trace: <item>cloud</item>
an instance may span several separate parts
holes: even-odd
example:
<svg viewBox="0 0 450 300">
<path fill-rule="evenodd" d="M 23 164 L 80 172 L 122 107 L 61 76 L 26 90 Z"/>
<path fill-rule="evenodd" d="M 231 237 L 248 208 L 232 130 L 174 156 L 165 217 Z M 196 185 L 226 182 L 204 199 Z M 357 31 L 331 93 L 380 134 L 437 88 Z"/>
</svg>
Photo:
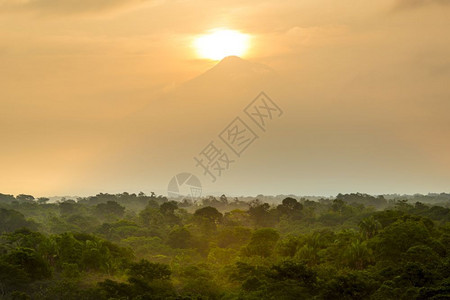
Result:
<svg viewBox="0 0 450 300">
<path fill-rule="evenodd" d="M 412 9 L 430 5 L 439 5 L 441 6 L 450 5 L 450 0 L 398 0 L 395 6 L 395 10 L 399 11 L 400 10 Z"/>
<path fill-rule="evenodd" d="M 158 1 L 150 0 L 0 0 L 0 12 L 14 12 L 29 11 L 47 14 L 86 14 L 102 12 L 131 7 L 150 3 L 153 4 Z"/>
</svg>

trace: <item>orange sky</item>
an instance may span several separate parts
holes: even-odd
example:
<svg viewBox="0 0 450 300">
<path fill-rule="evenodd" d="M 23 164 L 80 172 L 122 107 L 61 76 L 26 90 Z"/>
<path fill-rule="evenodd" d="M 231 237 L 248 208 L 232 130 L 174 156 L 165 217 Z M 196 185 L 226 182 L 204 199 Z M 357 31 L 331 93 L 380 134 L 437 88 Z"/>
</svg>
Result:
<svg viewBox="0 0 450 300">
<path fill-rule="evenodd" d="M 2 0 L 0 6 L 0 193 L 30 193 L 36 196 L 65 195 L 86 195 L 101 192 L 164 192 L 171 177 L 181 171 L 197 173 L 207 193 L 248 194 L 302 194 L 333 195 L 339 192 L 404 193 L 449 192 L 450 172 L 450 38 L 450 7 L 445 1 L 429 0 L 333 1 L 329 0 L 287 1 L 229 1 L 45 0 Z M 284 115 L 215 183 L 209 182 L 195 166 L 193 157 L 231 121 L 263 89 L 284 109 Z M 213 67 L 217 62 L 199 58 L 192 46 L 195 37 L 218 27 L 237 30 L 251 36 L 251 46 L 244 58 L 256 66 L 241 65 L 186 83 Z M 271 70 L 270 76 L 259 78 L 252 68 Z M 230 73 L 236 78 L 227 82 Z"/>
</svg>

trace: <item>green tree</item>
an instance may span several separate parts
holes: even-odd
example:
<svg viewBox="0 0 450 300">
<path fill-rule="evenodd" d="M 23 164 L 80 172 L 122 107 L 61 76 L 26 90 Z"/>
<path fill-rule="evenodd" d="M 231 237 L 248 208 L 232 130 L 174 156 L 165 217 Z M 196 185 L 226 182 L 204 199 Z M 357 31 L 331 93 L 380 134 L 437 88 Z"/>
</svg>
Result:
<svg viewBox="0 0 450 300">
<path fill-rule="evenodd" d="M 37 199 L 37 202 L 40 204 L 46 204 L 50 199 L 45 197 L 41 197 Z"/>
<path fill-rule="evenodd" d="M 243 249 L 243 253 L 247 256 L 258 256 L 267 257 L 271 256 L 274 250 L 276 244 L 280 237 L 277 231 L 271 228 L 263 228 L 257 230 L 252 234 L 251 239 L 248 245 Z"/>
<path fill-rule="evenodd" d="M 369 239 L 373 237 L 378 233 L 382 226 L 380 222 L 379 222 L 372 216 L 364 219 L 359 223 L 359 227 L 362 234 L 366 239 Z"/>
<path fill-rule="evenodd" d="M 382 259 L 388 260 L 394 263 L 399 263 L 402 255 L 404 253 L 411 247 L 419 245 L 426 245 L 431 243 L 430 234 L 427 227 L 425 225 L 421 220 L 405 219 L 407 220 L 399 220 L 385 228 L 385 229 L 376 236 L 376 238 L 372 239 L 371 244 Z"/>
<path fill-rule="evenodd" d="M 349 266 L 354 269 L 361 270 L 365 268 L 369 264 L 373 261 L 372 251 L 365 242 L 361 242 L 357 240 L 348 245 L 344 255 Z"/>
<path fill-rule="evenodd" d="M 34 249 L 28 248 L 18 247 L 13 250 L 6 256 L 6 260 L 10 263 L 22 269 L 27 273 L 30 278 L 34 280 L 48 278 L 51 276 L 51 271 L 50 267 L 46 261 L 42 257 L 38 255 Z"/>
<path fill-rule="evenodd" d="M 258 199 L 253 201 L 249 204 L 250 206 L 248 212 L 255 225 L 255 226 L 259 227 L 270 226 L 274 224 L 274 216 L 272 213 L 271 215 L 270 206 L 268 203 L 262 203 Z"/>
<path fill-rule="evenodd" d="M 188 248 L 192 247 L 193 242 L 191 233 L 184 227 L 176 227 L 169 233 L 168 237 L 167 244 L 173 248 L 187 249 Z"/>
<path fill-rule="evenodd" d="M 128 273 L 130 282 L 138 280 L 148 282 L 155 280 L 161 279 L 166 280 L 170 279 L 171 272 L 168 266 L 164 264 L 156 263 L 152 263 L 144 259 L 143 259 L 138 262 L 130 265 Z"/>
<path fill-rule="evenodd" d="M 292 219 L 296 220 L 297 219 L 301 219 L 302 215 L 301 213 L 303 209 L 303 205 L 300 203 L 295 199 L 291 197 L 290 197 L 283 199 L 282 204 L 277 206 L 277 210 L 281 215 L 285 215 Z"/>
<path fill-rule="evenodd" d="M 22 202 L 31 202 L 35 200 L 34 196 L 25 194 L 20 194 L 16 196 L 17 201 Z"/>
<path fill-rule="evenodd" d="M 222 221 L 223 216 L 215 207 L 207 206 L 206 206 L 195 211 L 194 216 L 206 219 L 211 222 L 215 224 L 217 224 Z"/>
<path fill-rule="evenodd" d="M 160 209 L 159 207 L 161 213 L 165 215 L 167 214 L 171 214 L 173 215 L 175 211 L 176 210 L 178 209 L 178 205 L 176 201 L 168 201 L 170 202 L 166 202 L 162 204 L 161 203 Z"/>
<path fill-rule="evenodd" d="M 15 210 L 0 208 L 0 232 L 12 232 L 18 229 L 23 227 L 27 227 L 31 229 L 35 229 L 37 225 L 33 222 L 31 222 L 26 220 L 23 214 Z"/>
<path fill-rule="evenodd" d="M 20 265 L 16 265 L 0 260 L 0 293 L 6 293 L 23 288 L 29 283 L 30 279 L 29 275 L 25 271 Z"/>
<path fill-rule="evenodd" d="M 95 214 L 104 218 L 109 217 L 122 218 L 125 212 L 125 207 L 122 206 L 115 201 L 108 201 L 105 203 L 100 203 L 96 205 L 95 210 Z"/>
</svg>

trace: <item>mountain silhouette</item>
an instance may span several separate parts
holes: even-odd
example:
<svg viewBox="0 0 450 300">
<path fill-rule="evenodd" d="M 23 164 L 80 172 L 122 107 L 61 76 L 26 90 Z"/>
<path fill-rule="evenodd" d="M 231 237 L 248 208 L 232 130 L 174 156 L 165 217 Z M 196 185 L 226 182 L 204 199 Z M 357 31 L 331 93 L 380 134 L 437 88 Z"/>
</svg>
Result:
<svg viewBox="0 0 450 300">
<path fill-rule="evenodd" d="M 145 107 L 136 112 L 137 115 L 144 115 L 147 117 L 157 117 L 159 111 L 163 111 L 166 118 L 172 116 L 175 118 L 186 116 L 198 117 L 203 114 L 202 118 L 209 118 L 205 115 L 217 115 L 216 111 L 220 111 L 221 115 L 213 117 L 216 119 L 222 115 L 227 115 L 227 112 L 239 112 L 262 91 L 270 92 L 278 87 L 282 81 L 278 78 L 278 74 L 272 69 L 265 65 L 248 61 L 236 56 L 227 56 L 210 69 L 196 77 L 183 83 L 169 91 L 164 92 L 160 97 L 151 99 L 147 103 Z"/>
<path fill-rule="evenodd" d="M 249 61 L 235 56 L 225 58 L 210 69 L 196 77 L 167 92 L 159 98 L 149 99 L 147 105 L 128 118 L 127 122 L 131 122 L 122 128 L 134 128 L 123 133 L 124 141 L 119 143 L 129 150 L 131 144 L 136 153 L 130 160 L 131 164 L 151 166 L 157 166 L 159 161 L 164 161 L 164 176 L 168 180 L 179 171 L 200 173 L 201 169 L 196 168 L 193 157 L 212 141 L 220 142 L 218 135 L 237 117 L 245 118 L 244 108 L 249 104 L 263 91 L 277 99 L 276 91 L 273 87 L 282 82 L 275 71 L 267 66 Z M 222 143 L 219 147 L 227 147 Z"/>
<path fill-rule="evenodd" d="M 275 71 L 269 67 L 265 65 L 248 61 L 236 56 L 228 56 L 223 59 L 211 69 L 189 81 L 183 84 L 179 89 L 182 93 L 189 92 L 196 92 L 203 95 L 220 92 L 232 92 L 236 94 L 252 90 L 259 91 L 268 85 L 272 85 L 277 79 L 277 75 Z"/>
<path fill-rule="evenodd" d="M 249 84 L 250 82 L 259 81 L 265 81 L 275 76 L 275 71 L 265 65 L 251 62 L 236 56 L 228 56 L 223 59 L 216 65 L 212 68 L 189 82 L 189 84 L 207 84 L 213 82 L 215 83 L 219 82 L 224 85 L 230 84 L 243 83 Z"/>
</svg>

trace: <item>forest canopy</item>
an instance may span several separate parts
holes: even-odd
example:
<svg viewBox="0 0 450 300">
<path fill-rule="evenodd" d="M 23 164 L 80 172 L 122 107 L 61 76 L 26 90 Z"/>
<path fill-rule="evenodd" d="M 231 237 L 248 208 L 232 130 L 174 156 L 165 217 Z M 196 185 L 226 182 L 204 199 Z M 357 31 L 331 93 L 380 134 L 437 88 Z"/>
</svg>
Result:
<svg viewBox="0 0 450 300">
<path fill-rule="evenodd" d="M 209 196 L 201 199 L 168 199 L 164 196 L 122 193 L 118 194 L 100 194 L 90 197 L 52 201 L 48 198 L 35 198 L 31 195 L 0 195 L 0 299 L 289 299 L 450 299 L 450 194 L 437 194 L 405 196 L 395 195 L 373 196 L 359 193 L 343 194 L 328 198 L 287 195 L 234 198 Z"/>
</svg>

